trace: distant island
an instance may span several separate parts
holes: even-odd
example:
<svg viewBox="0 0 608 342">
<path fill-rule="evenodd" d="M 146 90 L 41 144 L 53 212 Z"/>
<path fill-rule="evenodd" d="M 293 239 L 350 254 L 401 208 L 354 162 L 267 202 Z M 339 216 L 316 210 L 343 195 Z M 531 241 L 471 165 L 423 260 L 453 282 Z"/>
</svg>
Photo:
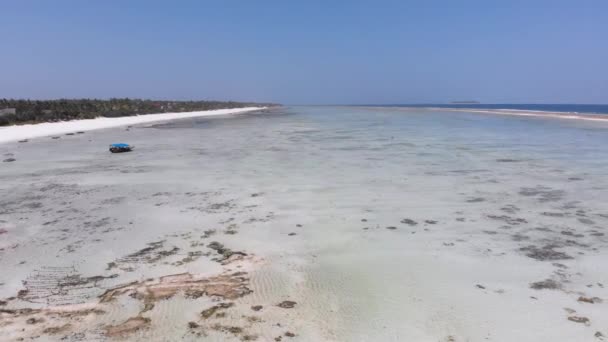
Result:
<svg viewBox="0 0 608 342">
<path fill-rule="evenodd" d="M 450 102 L 450 104 L 480 104 L 480 102 L 476 101 L 454 101 Z"/>
<path fill-rule="evenodd" d="M 118 117 L 145 114 L 202 111 L 220 109 L 251 107 L 266 107 L 275 106 L 279 104 L 271 103 L 237 102 L 229 101 L 163 101 L 125 98 L 115 98 L 106 100 L 96 99 L 69 99 L 47 100 L 7 99 L 0 99 L 0 126 L 5 126 L 18 124 L 63 121 L 82 119 L 90 119 L 98 117 Z"/>
</svg>

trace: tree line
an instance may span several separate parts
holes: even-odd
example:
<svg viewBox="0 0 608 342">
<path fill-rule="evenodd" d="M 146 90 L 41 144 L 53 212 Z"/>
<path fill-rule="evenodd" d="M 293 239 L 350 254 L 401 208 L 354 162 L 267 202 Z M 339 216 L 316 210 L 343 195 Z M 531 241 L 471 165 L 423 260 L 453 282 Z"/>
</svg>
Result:
<svg viewBox="0 0 608 342">
<path fill-rule="evenodd" d="M 46 100 L 10 99 L 0 99 L 0 126 L 29 123 L 62 121 L 80 119 L 89 119 L 99 117 L 114 117 L 129 116 L 141 114 L 152 114 L 172 112 L 183 112 L 258 106 L 274 106 L 278 104 L 268 103 L 238 102 L 228 101 L 163 101 L 123 98 L 115 98 L 107 100 L 93 99 L 68 99 Z"/>
</svg>

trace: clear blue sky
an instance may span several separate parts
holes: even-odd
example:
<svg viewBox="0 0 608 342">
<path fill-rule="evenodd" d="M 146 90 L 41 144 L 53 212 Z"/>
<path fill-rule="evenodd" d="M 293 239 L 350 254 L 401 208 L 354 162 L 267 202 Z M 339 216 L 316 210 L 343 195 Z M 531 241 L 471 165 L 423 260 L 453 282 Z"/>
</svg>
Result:
<svg viewBox="0 0 608 342">
<path fill-rule="evenodd" d="M 263 1 L 161 1 L 8 0 L 0 2 L 0 97 L 38 98 L 75 97 L 133 97 L 167 99 L 221 99 L 274 101 L 290 104 L 359 103 L 435 103 L 471 99 L 491 103 L 608 103 L 608 1 L 539 1 L 491 0 L 427 1 Z"/>
</svg>

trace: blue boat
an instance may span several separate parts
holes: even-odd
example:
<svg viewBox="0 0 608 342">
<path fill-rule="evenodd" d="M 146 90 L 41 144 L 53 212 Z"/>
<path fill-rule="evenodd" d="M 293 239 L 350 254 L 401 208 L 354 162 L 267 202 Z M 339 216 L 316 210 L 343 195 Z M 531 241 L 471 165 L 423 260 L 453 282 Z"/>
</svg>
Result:
<svg viewBox="0 0 608 342">
<path fill-rule="evenodd" d="M 133 146 L 128 145 L 130 144 L 122 143 L 114 143 L 109 146 L 109 151 L 113 153 L 116 153 L 129 152 L 133 150 Z"/>
</svg>

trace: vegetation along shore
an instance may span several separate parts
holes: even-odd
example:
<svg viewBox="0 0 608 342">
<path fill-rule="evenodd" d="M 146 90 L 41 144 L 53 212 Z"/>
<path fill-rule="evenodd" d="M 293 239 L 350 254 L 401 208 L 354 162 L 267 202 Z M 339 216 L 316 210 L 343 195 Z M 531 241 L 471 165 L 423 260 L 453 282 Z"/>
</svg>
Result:
<svg viewBox="0 0 608 342">
<path fill-rule="evenodd" d="M 257 107 L 263 107 L 278 106 L 273 103 L 260 103 L 225 101 L 164 101 L 123 98 L 113 98 L 108 100 L 96 99 L 68 99 L 46 100 L 10 99 L 0 99 L 0 126 L 5 126 L 18 124 L 61 121 L 81 119 L 89 119 L 99 117 L 116 117 L 131 116 L 141 114 L 150 114 L 201 111 L 232 108 Z"/>
</svg>

